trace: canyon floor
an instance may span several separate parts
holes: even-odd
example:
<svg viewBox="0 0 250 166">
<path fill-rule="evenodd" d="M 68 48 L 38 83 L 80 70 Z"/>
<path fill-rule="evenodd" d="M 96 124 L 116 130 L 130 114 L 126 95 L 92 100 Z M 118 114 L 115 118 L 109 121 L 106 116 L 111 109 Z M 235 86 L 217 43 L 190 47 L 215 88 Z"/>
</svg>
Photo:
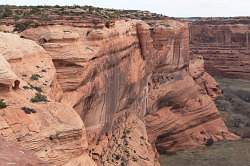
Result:
<svg viewBox="0 0 250 166">
<path fill-rule="evenodd" d="M 210 147 L 202 149 L 192 151 L 180 152 L 173 155 L 161 155 L 160 159 L 161 163 L 162 166 L 216 166 L 249 166 L 250 164 L 250 141 L 248 140 L 241 140 L 243 141 L 231 142 L 225 142 L 217 143 Z"/>
<path fill-rule="evenodd" d="M 219 83 L 222 90 L 223 90 L 224 96 L 222 97 L 218 97 L 216 100 L 216 104 L 221 113 L 221 114 L 225 120 L 226 124 L 230 130 L 243 138 L 249 138 L 250 136 L 250 81 L 248 80 L 236 79 L 220 78 L 216 78 Z"/>
<path fill-rule="evenodd" d="M 210 147 L 205 148 L 201 148 L 197 150 L 179 152 L 172 154 L 167 154 L 161 155 L 160 160 L 162 166 L 222 166 L 250 166 L 250 118 L 250 80 L 222 78 L 215 77 L 220 86 L 223 91 L 224 96 L 216 98 L 216 104 L 221 114 L 225 121 L 227 126 L 230 130 L 238 135 L 241 135 L 244 139 L 234 142 L 222 142 L 216 143 Z"/>
</svg>

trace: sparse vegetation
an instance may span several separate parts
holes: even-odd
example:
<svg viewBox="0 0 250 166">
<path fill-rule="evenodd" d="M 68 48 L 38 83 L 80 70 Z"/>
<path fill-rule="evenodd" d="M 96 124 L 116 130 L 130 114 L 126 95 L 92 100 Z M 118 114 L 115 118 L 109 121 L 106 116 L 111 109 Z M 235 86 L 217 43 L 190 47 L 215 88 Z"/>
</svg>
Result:
<svg viewBox="0 0 250 166">
<path fill-rule="evenodd" d="M 24 86 L 22 87 L 26 90 L 30 89 L 30 87 L 28 86 Z"/>
<path fill-rule="evenodd" d="M 168 154 L 170 155 L 165 154 L 160 156 L 160 162 L 162 166 L 249 166 L 250 160 L 249 156 L 250 146 L 250 142 L 246 140 L 244 141 L 240 140 L 242 141 L 232 142 L 226 142 L 216 143 L 212 146 L 211 147 L 203 148 L 198 149 L 189 151 L 178 152 L 175 154 Z"/>
<path fill-rule="evenodd" d="M 216 78 L 216 79 L 220 85 L 220 86 L 224 93 L 224 97 L 219 97 L 217 98 L 215 104 L 216 102 L 217 107 L 225 121 L 227 126 L 230 130 L 231 131 L 245 138 L 247 137 L 250 138 L 250 134 L 249 136 L 250 130 L 250 92 L 250 81 L 237 79 Z"/>
<path fill-rule="evenodd" d="M 13 13 L 12 12 L 12 11 L 9 6 L 1 6 L 0 9 L 0 19 L 6 18 L 7 17 L 11 17 Z"/>
<path fill-rule="evenodd" d="M 42 70 L 40 71 L 44 73 L 48 71 L 44 69 L 42 69 Z"/>
<path fill-rule="evenodd" d="M 3 99 L 0 99 L 0 109 L 6 108 L 7 106 L 7 105 Z"/>
<path fill-rule="evenodd" d="M 31 74 L 33 75 L 29 78 L 32 80 L 40 80 L 38 79 L 42 77 L 38 74 Z"/>
<path fill-rule="evenodd" d="M 30 21 L 26 22 L 24 22 L 16 23 L 14 31 L 21 32 L 25 30 L 29 27 L 32 22 Z"/>
<path fill-rule="evenodd" d="M 225 121 L 227 126 L 230 130 L 243 138 L 247 138 L 245 140 L 241 140 L 237 142 L 226 142 L 216 143 L 211 139 L 206 140 L 206 148 L 199 149 L 197 150 L 178 152 L 175 154 L 162 154 L 160 158 L 162 166 L 202 166 L 242 166 L 248 166 L 250 162 L 249 153 L 250 149 L 250 143 L 248 139 L 250 138 L 250 81 L 248 80 L 221 78 L 216 78 L 220 86 L 223 91 L 224 96 L 221 96 L 216 99 L 216 103 L 217 107 Z"/>
<path fill-rule="evenodd" d="M 41 12 L 40 8 L 36 6 L 35 7 L 34 5 L 29 13 L 30 15 L 35 14 L 40 14 Z"/>
<path fill-rule="evenodd" d="M 36 93 L 34 97 L 32 99 L 31 97 L 31 102 L 35 103 L 42 102 L 48 102 L 47 97 L 44 95 L 40 93 Z"/>
<path fill-rule="evenodd" d="M 35 110 L 31 108 L 25 107 L 20 108 L 27 114 L 36 113 L 36 110 Z"/>
<path fill-rule="evenodd" d="M 33 89 L 40 93 L 43 92 L 42 88 L 40 87 L 29 84 L 29 86 L 25 85 L 27 86 L 23 86 L 23 87 L 25 90 L 32 89 Z"/>
<path fill-rule="evenodd" d="M 52 21 L 55 19 L 64 19 L 74 20 L 74 18 L 78 19 L 79 18 L 83 20 L 89 19 L 93 20 L 93 18 L 97 19 L 101 22 L 109 21 L 120 18 L 145 19 L 160 19 L 166 17 L 160 14 L 152 13 L 147 11 L 131 10 L 119 10 L 102 8 L 89 6 L 80 6 L 76 5 L 72 6 L 57 6 L 59 5 L 53 6 L 16 6 L 0 5 L 0 19 L 4 19 L 9 18 L 15 20 L 14 25 L 15 23 L 15 31 L 21 32 L 30 27 L 37 26 L 34 24 L 47 24 L 48 21 Z"/>
<path fill-rule="evenodd" d="M 43 92 L 42 88 L 40 87 L 35 86 L 31 85 L 30 86 L 31 89 L 35 89 L 36 91 L 41 93 L 42 92 Z"/>
<path fill-rule="evenodd" d="M 211 138 L 209 138 L 206 142 L 206 146 L 212 146 L 214 144 L 214 140 Z"/>
</svg>

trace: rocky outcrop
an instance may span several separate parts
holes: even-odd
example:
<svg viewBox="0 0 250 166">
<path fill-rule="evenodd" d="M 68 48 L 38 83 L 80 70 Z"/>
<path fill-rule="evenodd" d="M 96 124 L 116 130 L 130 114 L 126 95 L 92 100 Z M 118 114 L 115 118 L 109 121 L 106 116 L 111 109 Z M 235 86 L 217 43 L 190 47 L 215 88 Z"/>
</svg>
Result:
<svg viewBox="0 0 250 166">
<path fill-rule="evenodd" d="M 125 20 L 115 21 L 113 25 L 100 28 L 82 28 L 71 26 L 54 25 L 28 29 L 21 34 L 25 38 L 33 40 L 40 44 L 51 56 L 56 68 L 57 78 L 63 94 L 58 101 L 73 108 L 78 112 L 86 127 L 89 146 L 89 153 L 98 165 L 157 165 L 157 153 L 154 145 L 161 151 L 172 151 L 204 145 L 211 139 L 215 141 L 226 139 L 232 140 L 238 138 L 229 132 L 219 114 L 212 98 L 220 94 L 217 84 L 211 76 L 204 71 L 202 59 L 197 59 L 189 55 L 189 36 L 187 23 L 168 19 L 163 21 L 147 21 Z"/>
<path fill-rule="evenodd" d="M 32 152 L 25 150 L 14 143 L 5 141 L 1 138 L 0 141 L 0 165 L 4 165 L 3 166 L 7 165 L 11 165 L 28 166 L 33 166 L 42 165 L 46 165 L 46 164 L 39 160 L 36 156 L 32 154 Z"/>
<path fill-rule="evenodd" d="M 202 56 L 193 56 L 191 60 L 190 61 L 189 68 L 189 72 L 190 74 L 196 82 L 200 86 L 205 90 L 208 95 L 214 99 L 217 97 L 222 95 L 222 93 L 221 89 L 220 89 L 218 84 L 214 78 L 209 74 L 205 71 L 204 64 L 204 60 Z"/>
<path fill-rule="evenodd" d="M 128 163 L 133 158 L 139 164 L 154 165 L 156 160 L 147 140 L 146 129 L 143 120 L 146 110 L 146 88 L 148 76 L 146 72 L 146 63 L 141 54 L 136 25 L 138 21 L 117 21 L 113 28 L 95 29 L 88 29 L 72 27 L 56 26 L 41 27 L 37 29 L 31 29 L 23 32 L 22 36 L 38 41 L 43 40 L 44 34 L 50 32 L 50 40 L 40 44 L 50 53 L 57 70 L 57 78 L 63 90 L 63 96 L 60 101 L 76 109 L 83 120 L 87 130 L 89 143 L 91 148 L 90 153 L 97 162 L 101 165 Z M 62 40 L 52 40 L 55 38 L 54 34 L 61 34 L 63 37 L 65 33 L 77 33 L 79 37 L 73 41 L 65 40 L 61 37 Z M 132 139 L 130 144 L 122 133 L 127 131 L 127 127 L 133 133 L 138 134 Z M 143 126 L 133 129 L 133 121 Z M 145 138 L 143 147 L 140 144 L 140 137 Z M 126 116 L 132 116 L 134 120 L 127 119 Z M 118 141 L 121 147 L 116 147 Z M 117 152 L 118 157 L 114 156 Z"/>
<path fill-rule="evenodd" d="M 190 40 L 192 53 L 196 56 L 203 56 L 205 61 L 205 67 L 207 71 L 213 75 L 234 78 L 249 79 L 250 70 L 249 66 L 250 62 L 249 60 L 250 52 L 249 50 L 250 46 L 249 39 L 250 41 L 249 26 L 249 18 L 241 18 L 221 19 L 217 18 L 212 20 L 208 19 L 196 21 L 190 23 Z"/>
<path fill-rule="evenodd" d="M 17 84 L 19 84 L 20 81 L 19 81 L 17 76 L 16 75 L 12 70 L 9 64 L 6 60 L 1 54 L 0 56 L 0 83 L 1 87 L 0 91 L 8 91 L 12 89 L 10 88 L 18 88 L 18 85 L 15 86 L 15 81 L 16 83 Z"/>
<path fill-rule="evenodd" d="M 219 95 L 220 93 L 214 81 L 204 70 L 202 60 L 198 60 L 193 57 L 189 57 L 188 32 L 187 26 L 184 23 L 168 21 L 170 22 L 165 22 L 165 26 L 156 24 L 153 29 L 149 27 L 140 27 L 142 42 L 143 55 L 149 59 L 148 63 L 153 64 L 151 79 L 148 84 L 148 99 L 147 112 L 145 118 L 145 123 L 147 127 L 150 142 L 155 143 L 158 150 L 163 151 L 171 151 L 189 148 L 196 147 L 202 144 L 205 145 L 209 139 L 213 139 L 215 141 L 226 139 L 236 139 L 236 137 L 228 131 L 224 123 L 220 117 L 216 107 L 210 96 Z M 175 27 L 172 29 L 168 27 Z M 151 62 L 153 58 L 155 61 Z"/>
<path fill-rule="evenodd" d="M 46 52 L 45 50 L 34 42 L 26 39 L 22 39 L 17 35 L 0 33 L 0 51 L 5 60 L 1 59 L 1 64 L 4 63 L 8 68 L 5 69 L 7 74 L 12 72 L 20 81 L 20 85 L 14 89 L 10 89 L 9 91 L 0 91 L 1 98 L 6 104 L 6 108 L 1 109 L 0 118 L 0 133 L 4 140 L 12 141 L 21 146 L 26 150 L 32 152 L 46 165 L 62 165 L 70 162 L 74 163 L 75 158 L 84 155 L 88 158 L 86 132 L 83 123 L 75 111 L 70 107 L 57 102 L 56 101 L 58 95 L 60 99 L 60 87 L 57 83 L 56 77 L 56 72 L 50 56 Z M 6 74 L 3 74 L 3 78 L 6 79 Z M 93 165 L 89 161 L 87 165 Z"/>
</svg>

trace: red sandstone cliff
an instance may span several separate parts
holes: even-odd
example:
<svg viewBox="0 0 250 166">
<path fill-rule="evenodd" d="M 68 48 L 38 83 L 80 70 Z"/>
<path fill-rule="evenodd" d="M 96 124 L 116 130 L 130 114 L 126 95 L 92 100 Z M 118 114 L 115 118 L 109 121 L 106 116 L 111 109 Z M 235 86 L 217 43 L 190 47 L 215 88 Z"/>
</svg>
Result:
<svg viewBox="0 0 250 166">
<path fill-rule="evenodd" d="M 0 66 L 0 77 L 1 97 L 7 104 L 7 108 L 1 109 L 0 124 L 0 132 L 6 140 L 11 140 L 31 151 L 44 162 L 50 165 L 107 165 L 143 165 L 147 166 L 158 165 L 158 151 L 171 151 L 195 147 L 206 144 L 209 139 L 216 141 L 227 139 L 232 140 L 238 138 L 228 131 L 217 110 L 212 98 L 221 93 L 216 83 L 211 76 L 204 71 L 202 59 L 197 59 L 189 55 L 189 36 L 187 23 L 168 19 L 156 21 L 121 20 L 113 22 L 111 26 L 85 26 L 77 27 L 73 25 L 46 25 L 28 29 L 21 33 L 22 39 L 16 35 L 0 33 L 0 50 L 5 62 L 10 66 L 7 71 L 5 67 Z M 37 93 L 46 96 L 48 101 L 37 103 L 29 102 Z M 31 112 L 23 110 L 23 107 L 33 108 Z M 14 86 L 17 79 L 20 83 L 19 88 Z"/>
<path fill-rule="evenodd" d="M 152 70 L 148 88 L 148 98 L 147 113 L 145 117 L 146 124 L 150 141 L 156 144 L 157 148 L 162 151 L 167 150 L 171 151 L 195 147 L 205 143 L 211 138 L 216 141 L 226 139 L 234 139 L 235 137 L 229 133 L 224 123 L 221 119 L 212 98 L 220 94 L 220 91 L 216 85 L 216 83 L 204 70 L 203 65 L 203 61 L 189 56 L 188 31 L 187 25 L 184 23 L 173 21 L 166 21 L 165 26 L 161 24 L 157 24 L 153 27 L 146 27 L 139 29 L 141 30 L 143 55 L 148 58 L 149 64 L 154 64 Z M 168 26 L 175 27 L 170 29 Z"/>
<path fill-rule="evenodd" d="M 61 165 L 70 162 L 77 162 L 75 158 L 81 156 L 87 156 L 87 146 L 86 131 L 82 121 L 76 112 L 70 107 L 56 101 L 60 93 L 60 86 L 57 82 L 56 75 L 56 71 L 52 62 L 51 58 L 45 50 L 34 42 L 26 39 L 22 39 L 17 35 L 4 33 L 0 33 L 0 49 L 1 55 L 5 60 L 9 67 L 7 71 L 4 66 L 0 65 L 0 74 L 1 80 L 9 80 L 9 73 L 15 73 L 15 77 L 11 77 L 11 80 L 15 80 L 13 85 L 11 81 L 1 81 L 0 88 L 1 99 L 6 103 L 6 108 L 1 109 L 0 124 L 0 133 L 5 140 L 9 140 L 18 144 L 24 147 L 24 149 L 31 151 L 45 163 L 48 165 Z M 91 165 L 91 160 L 89 163 L 85 162 L 81 162 L 82 164 Z"/>
<path fill-rule="evenodd" d="M 250 63 L 249 59 L 250 53 L 250 43 L 249 22 L 249 18 L 233 18 L 229 19 L 215 19 L 211 20 L 207 19 L 190 23 L 190 40 L 193 56 L 200 55 L 204 56 L 206 70 L 212 74 L 218 76 L 223 76 L 235 78 L 248 79 L 250 78 L 250 69 L 249 67 Z"/>
</svg>

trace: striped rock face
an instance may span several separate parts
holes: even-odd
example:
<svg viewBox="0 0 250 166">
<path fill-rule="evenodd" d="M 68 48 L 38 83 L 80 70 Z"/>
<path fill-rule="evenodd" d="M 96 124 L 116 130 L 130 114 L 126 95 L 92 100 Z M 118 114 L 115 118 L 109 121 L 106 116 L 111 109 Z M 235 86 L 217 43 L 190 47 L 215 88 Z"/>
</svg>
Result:
<svg viewBox="0 0 250 166">
<path fill-rule="evenodd" d="M 207 141 L 212 139 L 216 141 L 227 139 L 232 140 L 239 138 L 230 133 L 222 120 L 212 99 L 221 93 L 215 80 L 205 71 L 203 59 L 190 56 L 189 51 L 189 32 L 187 24 L 183 22 L 168 19 L 166 20 L 145 22 L 136 20 L 116 21 L 110 26 L 102 27 L 84 26 L 80 27 L 60 25 L 43 26 L 26 30 L 20 35 L 35 41 L 41 45 L 51 57 L 56 69 L 56 78 L 63 94 L 58 101 L 75 109 L 85 124 L 89 146 L 89 153 L 98 165 L 117 165 L 121 164 L 138 165 L 157 165 L 157 151 L 173 151 L 205 145 Z"/>
<path fill-rule="evenodd" d="M 56 77 L 56 72 L 51 58 L 44 49 L 31 40 L 22 39 L 17 35 L 2 33 L 0 35 L 0 49 L 2 54 L 0 64 L 4 64 L 3 69 L 1 65 L 1 71 L 6 71 L 3 78 L 5 79 L 7 74 L 21 81 L 18 87 L 9 89 L 9 91 L 0 91 L 1 104 L 6 103 L 6 108 L 1 107 L 0 122 L 0 134 L 4 141 L 10 141 L 33 154 L 38 158 L 41 163 L 33 165 L 61 165 L 69 163 L 87 163 L 84 165 L 92 165 L 93 161 L 88 156 L 86 152 L 87 148 L 86 132 L 82 121 L 74 109 L 57 101 L 62 94 L 60 86 L 57 82 Z M 7 157 L 8 162 L 16 162 L 21 164 L 20 160 L 28 164 L 25 159 L 20 159 L 21 155 L 25 158 L 25 154 L 22 155 L 17 152 L 14 151 L 14 158 Z M 80 155 L 87 159 L 83 161 L 77 159 Z M 0 86 L 2 89 L 2 83 Z"/>
<path fill-rule="evenodd" d="M 93 165 L 93 159 L 97 165 L 143 165 L 147 166 L 158 165 L 158 151 L 172 151 L 205 145 L 208 140 L 218 141 L 226 139 L 233 140 L 239 138 L 229 132 L 219 114 L 213 100 L 214 96 L 221 95 L 217 84 L 211 76 L 205 72 L 202 59 L 197 59 L 189 54 L 189 33 L 187 23 L 169 19 L 154 21 L 124 20 L 114 21 L 110 26 L 90 26 L 92 25 L 78 27 L 73 25 L 48 25 L 27 29 L 20 34 L 24 39 L 19 38 L 17 42 L 32 42 L 23 48 L 18 45 L 14 45 L 22 56 L 15 61 L 8 59 L 14 73 L 22 80 L 21 87 L 28 86 L 19 90 L 5 93 L 4 100 L 11 105 L 4 109 L 5 114 L 1 116 L 3 120 L 2 127 L 9 130 L 5 138 L 15 140 L 28 149 L 33 150 L 38 157 L 49 164 L 59 165 L 63 164 L 76 165 L 76 163 Z M 31 103 L 30 99 L 35 96 L 37 91 L 46 97 L 51 102 Z M 12 124 L 23 124 L 17 130 Z M 22 112 L 22 107 L 28 107 L 35 110 L 26 109 Z M 5 50 L 10 56 L 12 53 Z"/>
<path fill-rule="evenodd" d="M 27 166 L 31 166 L 42 165 L 40 164 L 47 165 L 44 163 L 40 160 L 30 151 L 25 150 L 21 147 L 17 145 L 18 144 L 12 142 L 6 141 L 1 138 L 0 141 L 0 165 L 12 165 Z"/>
<path fill-rule="evenodd" d="M 194 55 L 200 55 L 204 57 L 206 70 L 213 75 L 220 77 L 224 77 L 246 79 L 248 80 L 250 77 L 250 70 L 249 66 L 250 62 L 249 58 L 250 54 L 250 38 L 249 25 L 250 21 L 249 18 L 233 18 L 229 19 L 224 19 L 206 20 L 196 21 L 190 24 L 190 36 L 191 50 Z"/>
</svg>

